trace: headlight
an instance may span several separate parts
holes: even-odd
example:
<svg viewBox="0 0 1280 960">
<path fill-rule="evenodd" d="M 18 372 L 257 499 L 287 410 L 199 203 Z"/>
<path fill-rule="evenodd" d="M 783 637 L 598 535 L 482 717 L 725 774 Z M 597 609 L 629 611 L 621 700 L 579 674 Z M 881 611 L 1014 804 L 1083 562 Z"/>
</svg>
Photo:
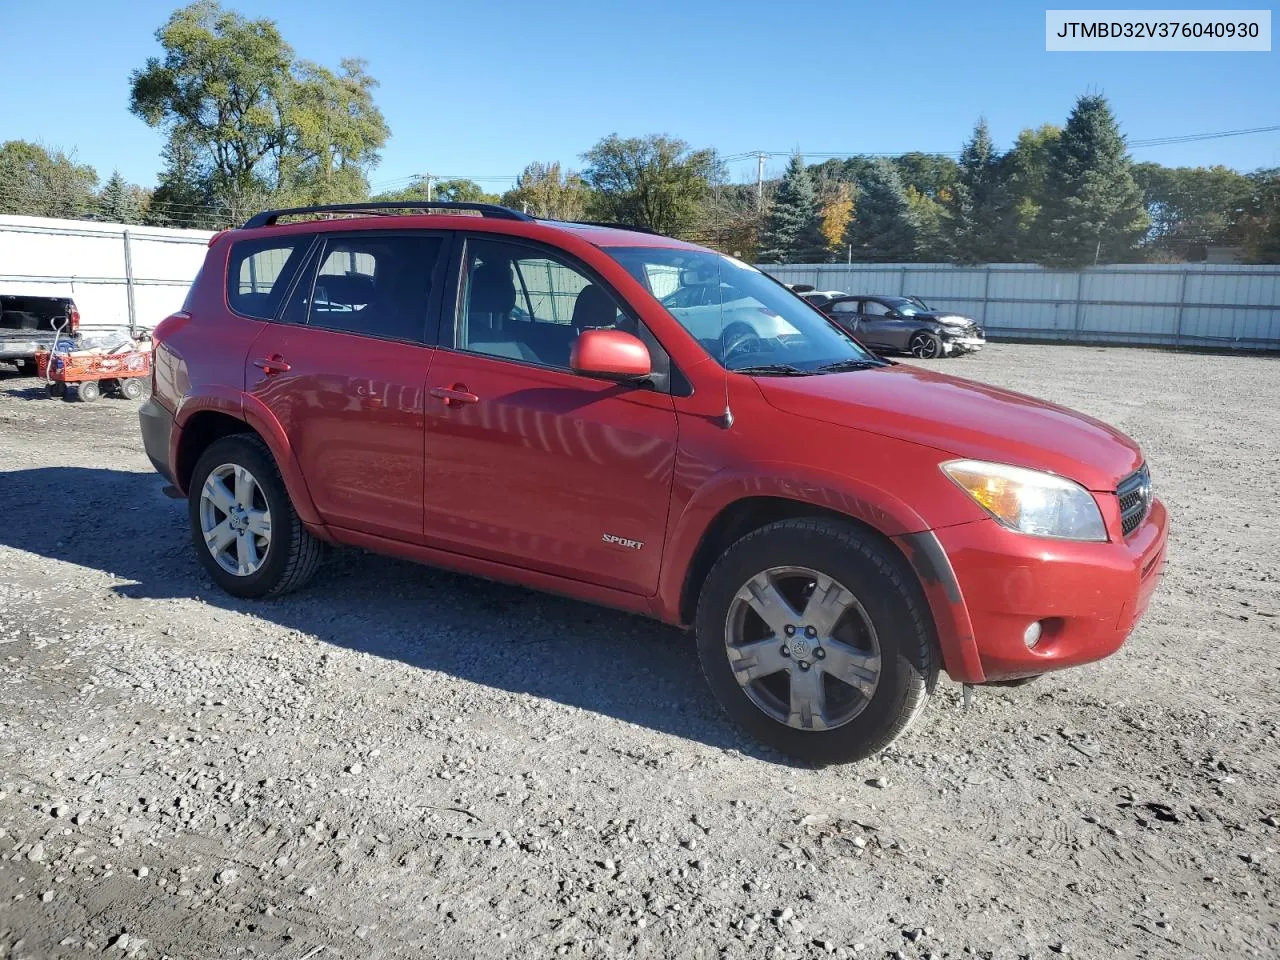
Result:
<svg viewBox="0 0 1280 960">
<path fill-rule="evenodd" d="M 968 460 L 941 463 L 941 469 L 976 502 L 1007 527 L 1025 534 L 1085 541 L 1106 541 L 1107 535 L 1101 513 L 1092 495 L 1077 483 L 1055 475 L 997 463 Z"/>
</svg>

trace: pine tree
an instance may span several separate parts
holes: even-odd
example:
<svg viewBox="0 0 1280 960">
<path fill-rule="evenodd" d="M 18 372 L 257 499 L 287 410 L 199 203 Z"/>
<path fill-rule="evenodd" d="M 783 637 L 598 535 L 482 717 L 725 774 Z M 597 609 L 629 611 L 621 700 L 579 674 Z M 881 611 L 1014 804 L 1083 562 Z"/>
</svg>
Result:
<svg viewBox="0 0 1280 960">
<path fill-rule="evenodd" d="M 1150 222 L 1122 134 L 1107 102 L 1102 96 L 1080 96 L 1063 132 L 1050 150 L 1044 202 L 1036 227 L 1040 262 L 1072 266 L 1119 261 L 1129 256 L 1145 234 Z"/>
<path fill-rule="evenodd" d="M 822 232 L 822 221 L 813 181 L 800 156 L 796 155 L 791 158 L 786 172 L 776 192 L 762 233 L 759 257 L 763 263 L 819 263 L 828 261 L 827 241 Z"/>
<path fill-rule="evenodd" d="M 985 118 L 980 118 L 969 141 L 964 146 L 959 163 L 960 169 L 955 189 L 948 207 L 951 252 L 954 259 L 969 263 L 997 262 L 1009 259 L 1012 253 L 1011 242 L 1008 232 L 1008 193 L 1003 182 L 1001 159 L 995 151 Z"/>
<path fill-rule="evenodd" d="M 920 226 L 907 194 L 895 169 L 888 160 L 881 158 L 873 162 L 859 179 L 853 219 L 845 232 L 845 242 L 850 248 L 853 261 L 899 262 L 916 260 L 919 250 Z"/>
<path fill-rule="evenodd" d="M 141 214 L 140 205 L 133 189 L 116 169 L 112 174 L 99 197 L 99 219 L 112 223 L 133 224 L 141 222 Z"/>
</svg>

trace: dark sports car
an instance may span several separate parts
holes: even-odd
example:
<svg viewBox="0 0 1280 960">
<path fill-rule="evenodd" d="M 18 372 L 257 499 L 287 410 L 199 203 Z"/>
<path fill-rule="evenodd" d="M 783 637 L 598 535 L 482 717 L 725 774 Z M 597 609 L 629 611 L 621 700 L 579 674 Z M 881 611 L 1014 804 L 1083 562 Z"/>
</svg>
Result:
<svg viewBox="0 0 1280 960">
<path fill-rule="evenodd" d="M 974 319 L 949 312 L 929 309 L 917 298 L 876 295 L 845 295 L 816 306 L 867 347 L 880 352 L 898 351 L 908 353 L 920 359 L 930 359 L 980 350 L 986 343 L 983 330 Z"/>
</svg>

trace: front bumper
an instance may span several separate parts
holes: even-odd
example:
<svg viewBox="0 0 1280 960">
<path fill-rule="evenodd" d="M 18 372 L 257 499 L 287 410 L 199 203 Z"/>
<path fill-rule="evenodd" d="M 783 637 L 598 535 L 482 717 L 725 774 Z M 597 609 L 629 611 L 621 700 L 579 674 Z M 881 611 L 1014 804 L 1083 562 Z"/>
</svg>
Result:
<svg viewBox="0 0 1280 960">
<path fill-rule="evenodd" d="M 944 348 L 947 353 L 955 352 L 960 353 L 975 352 L 985 347 L 986 341 L 983 337 L 971 336 L 965 336 L 944 340 Z"/>
<path fill-rule="evenodd" d="M 144 448 L 147 456 L 156 471 L 170 483 L 174 482 L 169 461 L 171 436 L 174 428 L 174 419 L 171 413 L 152 398 L 147 400 L 139 409 L 139 419 Z"/>
<path fill-rule="evenodd" d="M 1167 511 L 1157 499 L 1143 524 L 1122 542 L 1086 543 L 1030 537 L 1009 530 L 991 519 L 937 530 L 935 535 L 951 566 L 958 595 L 950 599 L 964 608 L 953 620 L 967 626 L 975 655 L 947 663 L 948 673 L 967 682 L 1001 680 L 1033 675 L 1102 659 L 1118 650 L 1145 612 L 1163 569 L 1167 536 Z M 1042 638 L 1029 649 L 1024 641 L 1024 632 L 1033 621 L 1042 623 Z"/>
</svg>

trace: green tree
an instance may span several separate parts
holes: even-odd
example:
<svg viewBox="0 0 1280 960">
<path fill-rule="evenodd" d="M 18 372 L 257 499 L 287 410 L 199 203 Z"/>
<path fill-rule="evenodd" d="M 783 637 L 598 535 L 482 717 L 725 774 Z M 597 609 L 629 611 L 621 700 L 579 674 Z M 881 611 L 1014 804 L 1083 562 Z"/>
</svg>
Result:
<svg viewBox="0 0 1280 960">
<path fill-rule="evenodd" d="M 898 262 L 915 260 L 917 256 L 920 225 L 907 193 L 892 163 L 882 158 L 874 161 L 859 181 L 853 216 L 845 233 L 845 242 L 854 261 Z"/>
<path fill-rule="evenodd" d="M 946 226 L 947 220 L 946 210 L 943 204 L 913 186 L 906 186 L 905 190 L 911 218 L 917 226 L 917 234 L 914 259 L 924 262 L 943 262 L 949 258 L 950 252 Z"/>
<path fill-rule="evenodd" d="M 1044 201 L 1038 221 L 1041 262 L 1079 267 L 1094 262 L 1113 262 L 1129 258 L 1150 225 L 1141 192 L 1134 179 L 1125 141 L 1106 99 L 1099 95 L 1080 96 L 1061 136 L 1050 149 Z"/>
<path fill-rule="evenodd" d="M 1000 159 L 1000 179 L 1005 196 L 997 231 L 997 260 L 1032 261 L 1042 246 L 1036 232 L 1046 188 L 1051 150 L 1062 134 L 1061 128 L 1048 124 L 1035 129 L 1026 129 L 1021 132 L 1013 148 Z"/>
<path fill-rule="evenodd" d="M 50 150 L 40 145 L 13 139 L 0 145 L 0 213 L 41 217 L 84 218 L 97 208 L 95 193 L 98 177 L 92 166 L 78 164 L 62 150 Z"/>
<path fill-rule="evenodd" d="M 1242 220 L 1242 237 L 1248 257 L 1254 263 L 1280 263 L 1280 168 L 1259 169 L 1249 175 L 1253 188 L 1246 215 Z"/>
<path fill-rule="evenodd" d="M 890 159 L 904 187 L 915 191 L 927 198 L 944 204 L 949 200 L 959 174 L 957 162 L 949 156 L 916 152 L 910 152 Z"/>
<path fill-rule="evenodd" d="M 623 139 L 611 133 L 582 156 L 587 165 L 582 177 L 593 192 L 587 206 L 588 215 L 597 220 L 620 222 L 650 229 L 663 234 L 675 234 L 697 221 L 712 180 L 717 174 L 718 164 L 713 150 L 691 150 L 686 142 L 662 134 Z"/>
<path fill-rule="evenodd" d="M 559 162 L 545 163 L 535 162 L 526 166 L 513 188 L 502 195 L 501 202 L 508 207 L 540 217 L 568 221 L 581 220 L 585 216 L 589 197 L 589 191 L 580 175 L 574 172 L 562 173 Z"/>
<path fill-rule="evenodd" d="M 112 223 L 133 224 L 140 223 L 142 218 L 142 206 L 138 188 L 127 183 L 117 169 L 109 179 L 100 194 L 98 209 L 99 219 Z"/>
<path fill-rule="evenodd" d="M 170 192 L 190 200 L 203 193 L 236 220 L 279 196 L 283 203 L 359 199 L 367 194 L 367 175 L 388 135 L 385 120 L 371 99 L 375 83 L 358 60 L 343 60 L 340 74 L 297 58 L 271 19 L 249 20 L 211 0 L 203 0 L 176 11 L 156 35 L 165 53 L 132 74 L 130 108 L 149 125 L 166 130 L 170 161 L 179 165 L 166 171 Z"/>
<path fill-rule="evenodd" d="M 764 263 L 812 263 L 825 262 L 828 258 L 827 243 L 822 231 L 822 220 L 813 182 L 804 164 L 803 158 L 797 154 L 791 158 L 786 172 L 775 194 L 763 226 L 758 257 Z"/>
<path fill-rule="evenodd" d="M 985 118 L 981 118 L 975 126 L 973 134 L 962 150 L 958 173 L 947 208 L 948 245 L 954 259 L 967 263 L 997 262 L 1008 257 L 1011 251 L 1005 226 L 1008 215 L 1008 196 L 1002 175 L 1000 158 L 995 150 Z"/>
<path fill-rule="evenodd" d="M 1134 165 L 1134 177 L 1142 193 L 1151 224 L 1144 246 L 1150 256 L 1195 261 L 1203 260 L 1210 245 L 1241 245 L 1244 241 L 1243 227 L 1254 192 L 1254 182 L 1247 176 L 1223 166 L 1188 168 L 1169 168 L 1153 162 Z"/>
<path fill-rule="evenodd" d="M 449 179 L 434 182 L 431 186 L 430 200 L 438 202 L 450 202 L 497 203 L 501 200 L 497 195 L 485 192 L 479 184 L 467 179 Z M 371 198 L 375 201 L 384 202 L 427 201 L 428 184 L 424 178 L 403 189 L 381 193 Z"/>
</svg>

